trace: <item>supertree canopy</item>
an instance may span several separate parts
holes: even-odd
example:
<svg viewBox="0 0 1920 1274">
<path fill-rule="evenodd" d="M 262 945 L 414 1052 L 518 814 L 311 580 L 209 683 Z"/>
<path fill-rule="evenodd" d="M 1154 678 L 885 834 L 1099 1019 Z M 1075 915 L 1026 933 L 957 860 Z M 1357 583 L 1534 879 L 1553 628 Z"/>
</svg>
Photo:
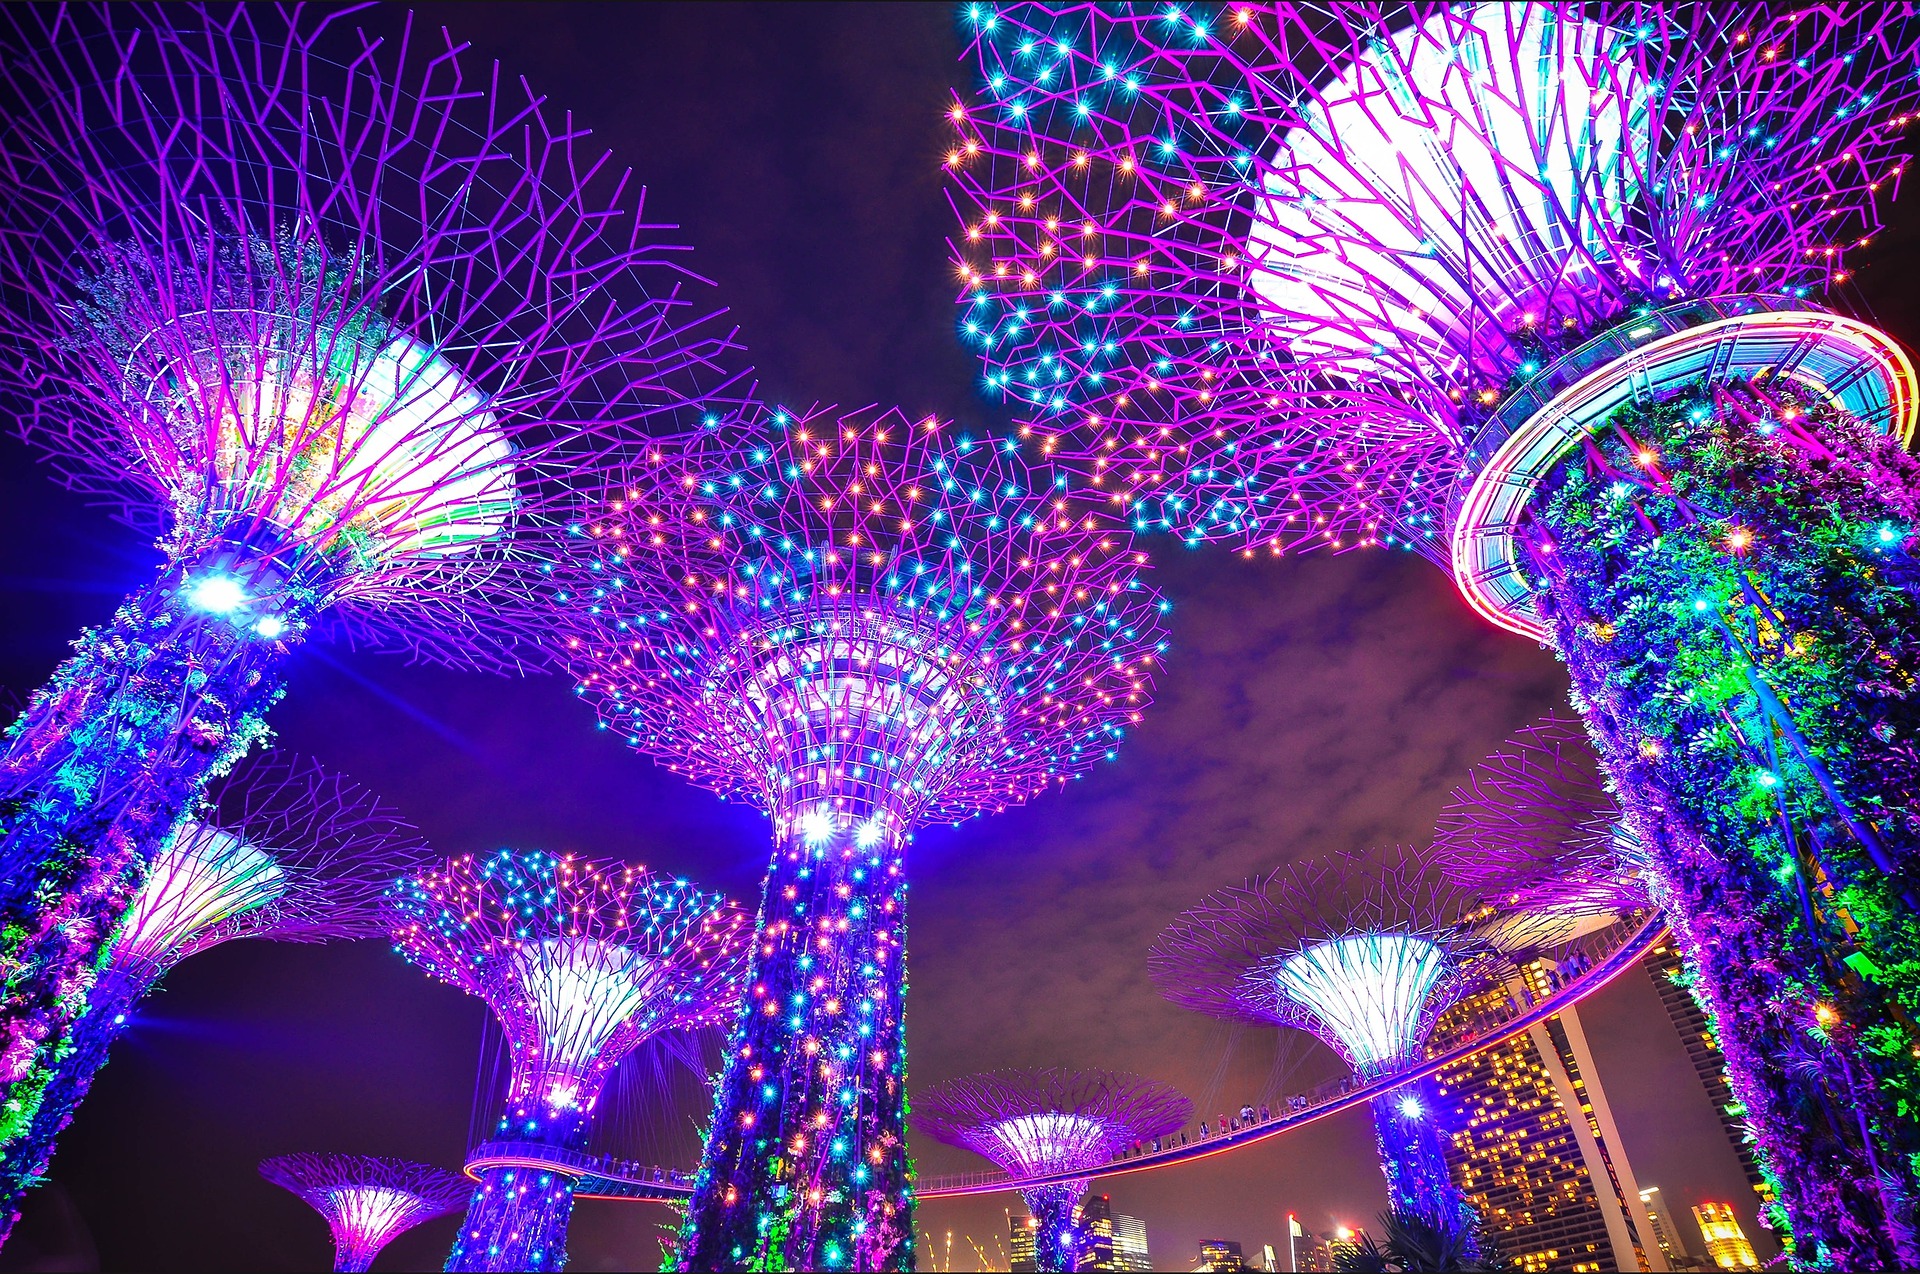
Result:
<svg viewBox="0 0 1920 1274">
<path fill-rule="evenodd" d="M 263 1159 L 258 1168 L 264 1179 L 297 1195 L 325 1218 L 334 1238 L 334 1271 L 366 1271 L 387 1243 L 418 1224 L 458 1209 L 469 1197 L 472 1185 L 464 1176 L 429 1165 L 369 1156 L 301 1153 Z"/>
<path fill-rule="evenodd" d="M 654 452 L 583 532 L 592 545 L 566 598 L 580 622 L 568 640 L 583 692 L 596 700 L 603 726 L 701 784 L 752 801 L 771 817 L 777 842 L 763 896 L 748 997 L 730 1051 L 678 1255 L 686 1268 L 912 1268 L 912 1201 L 905 1138 L 904 961 L 907 842 L 915 826 L 1015 805 L 1107 758 L 1148 703 L 1152 670 L 1164 649 L 1163 602 L 1140 581 L 1145 559 L 1101 508 L 1054 485 L 1045 435 L 996 438 L 890 409 L 802 414 L 766 408 L 747 420 L 712 428 L 683 450 Z"/>
<path fill-rule="evenodd" d="M 138 1001 L 177 963 L 196 953 L 241 937 L 313 943 L 375 936 L 384 930 L 381 896 L 395 875 L 423 866 L 429 855 L 413 828 L 365 790 L 301 758 L 273 754 L 250 760 L 218 782 L 202 808 L 182 821 L 155 860 L 113 935 L 86 1010 L 69 1033 L 69 1046 L 43 1086 L 0 1113 L 0 1208 L 0 1242 L 18 1215 L 22 1195 L 43 1178 L 60 1133 L 69 1124 Z"/>
<path fill-rule="evenodd" d="M 573 1206 L 574 1178 L 536 1165 L 539 1160 L 584 1151 L 597 1101 L 614 1067 L 641 1045 L 662 1034 L 714 1026 L 735 1016 L 751 930 L 746 912 L 683 881 L 625 864 L 504 850 L 482 861 L 469 855 L 394 886 L 388 901 L 395 948 L 428 973 L 483 1000 L 499 1022 L 510 1047 L 511 1077 L 497 1138 L 521 1144 L 536 1167 L 484 1167 L 447 1267 L 454 1270 L 558 1270 L 566 1263 L 565 1238 Z"/>
<path fill-rule="evenodd" d="M 1620 825 L 1618 806 L 1608 791 L 1586 730 L 1576 719 L 1552 715 L 1522 729 L 1471 770 L 1467 781 L 1454 789 L 1436 824 L 1432 854 L 1440 872 L 1461 889 L 1477 891 L 1502 909 L 1570 922 L 1644 909 L 1648 903 L 1644 856 L 1629 830 Z"/>
<path fill-rule="evenodd" d="M 385 41 L 351 29 L 338 10 L 133 4 L 18 7 L 0 19 L 0 400 L 71 485 L 159 534 L 164 563 L 42 686 L 0 749 L 1 1078 L 9 1103 L 43 1083 L 89 993 L 92 968 L 148 861 L 205 783 L 262 739 L 291 654 L 316 630 L 450 664 L 510 669 L 539 649 L 545 563 L 558 553 L 571 491 L 670 402 L 720 383 L 711 361 L 728 342 L 679 291 L 687 277 L 644 219 L 641 196 L 566 117 L 488 68 L 466 67 L 451 40 L 411 32 Z"/>
<path fill-rule="evenodd" d="M 971 1149 L 1017 1177 L 1086 1171 L 1088 1176 L 1021 1191 L 1035 1224 L 1035 1262 L 1042 1271 L 1076 1271 L 1086 1253 L 1086 1238 L 1074 1214 L 1094 1170 L 1135 1142 L 1158 1137 L 1183 1127 L 1192 1117 L 1193 1103 L 1168 1085 L 1132 1074 L 1103 1071 L 1080 1072 L 1049 1068 L 985 1073 L 948 1082 L 920 1095 L 912 1118 L 916 1129 L 945 1143 Z"/>
<path fill-rule="evenodd" d="M 1515 5 L 980 5 L 970 10 L 983 79 L 978 97 L 953 106 L 964 334 L 989 360 L 988 382 L 1063 439 L 1058 453 L 1141 524 L 1257 549 L 1396 545 L 1441 561 L 1480 614 L 1555 648 L 1711 1014 L 1804 1263 L 1892 1267 L 1919 1263 L 1920 1123 L 1920 929 L 1910 885 L 1920 852 L 1920 716 L 1912 652 L 1920 649 L 1920 467 L 1905 453 L 1920 397 L 1910 361 L 1885 334 L 1820 302 L 1849 277 L 1906 165 L 1903 135 L 1920 99 L 1912 7 L 1859 3 L 1713 5 L 1630 1 Z"/>
<path fill-rule="evenodd" d="M 1339 1053 L 1363 1081 L 1377 1080 L 1424 1060 L 1427 1036 L 1441 1013 L 1507 967 L 1492 946 L 1474 932 L 1478 897 L 1449 884 L 1422 856 L 1398 850 L 1340 854 L 1302 862 L 1210 895 L 1164 930 L 1150 956 L 1151 975 L 1169 1000 L 1212 1016 L 1305 1029 Z M 1378 1148 L 1393 1207 L 1471 1239 L 1479 1224 L 1471 1206 L 1450 1180 L 1427 1080 L 1396 1087 L 1372 1100 Z"/>
</svg>

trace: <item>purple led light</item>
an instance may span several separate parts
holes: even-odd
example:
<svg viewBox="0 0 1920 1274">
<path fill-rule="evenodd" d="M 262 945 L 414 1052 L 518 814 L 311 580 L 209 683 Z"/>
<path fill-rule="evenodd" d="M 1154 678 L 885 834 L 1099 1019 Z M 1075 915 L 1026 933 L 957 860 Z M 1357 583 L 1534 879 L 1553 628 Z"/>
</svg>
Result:
<svg viewBox="0 0 1920 1274">
<path fill-rule="evenodd" d="M 1047 1068 L 986 1073 L 953 1080 L 920 1094 L 915 1101 L 915 1129 L 942 1142 L 971 1149 L 1015 1176 L 1084 1171 L 1088 1176 L 1022 1191 L 1034 1222 L 1037 1265 L 1044 1271 L 1074 1270 L 1088 1252 L 1074 1211 L 1095 1170 L 1132 1145 L 1176 1131 L 1192 1118 L 1193 1103 L 1166 1084 L 1127 1073 Z"/>
<path fill-rule="evenodd" d="M 364 1271 L 393 1238 L 423 1222 L 459 1209 L 468 1199 L 473 1185 L 462 1176 L 430 1165 L 366 1156 L 314 1154 L 292 1154 L 263 1160 L 258 1167 L 263 1178 L 294 1193 L 321 1215 L 331 1230 L 335 1250 L 334 1271 Z"/>
</svg>

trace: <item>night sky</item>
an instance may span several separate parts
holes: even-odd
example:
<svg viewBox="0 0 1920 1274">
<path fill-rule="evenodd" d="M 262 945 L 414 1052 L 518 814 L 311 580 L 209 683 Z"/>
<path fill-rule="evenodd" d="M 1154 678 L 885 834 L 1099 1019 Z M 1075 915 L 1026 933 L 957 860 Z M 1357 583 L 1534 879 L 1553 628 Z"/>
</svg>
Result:
<svg viewBox="0 0 1920 1274">
<path fill-rule="evenodd" d="M 1424 841 L 1451 785 L 1514 729 L 1566 703 L 1566 677 L 1550 654 L 1477 621 L 1432 565 L 1383 552 L 1256 561 L 1158 544 L 1159 585 L 1174 601 L 1174 647 L 1154 707 L 1113 764 L 1020 810 L 920 834 L 914 845 L 908 1017 L 913 1085 L 1020 1064 L 1129 1068 L 1176 1083 L 1212 1114 L 1338 1073 L 1333 1056 L 1302 1036 L 1216 1024 L 1161 1001 L 1145 975 L 1145 950 L 1161 926 L 1205 892 L 1298 857 L 1368 844 Z M 416 9 L 570 110 L 648 184 L 652 219 L 674 222 L 740 325 L 768 396 L 1004 422 L 978 391 L 977 366 L 955 341 L 940 168 L 949 87 L 969 82 L 952 5 L 444 5 Z M 459 1165 L 468 1132 L 485 1010 L 371 942 L 327 947 L 236 943 L 184 962 L 142 1011 L 82 1110 L 0 1269 L 58 1255 L 115 1269 L 324 1269 L 325 1226 L 303 1204 L 254 1175 L 260 1157 L 304 1149 L 380 1154 Z M 761 815 L 694 789 L 598 732 L 562 677 L 507 681 L 313 645 L 296 662 L 287 699 L 270 717 L 283 747 L 312 756 L 384 794 L 448 854 L 515 846 L 616 857 L 693 877 L 754 905 L 770 841 Z M 1312 1229 L 1368 1220 L 1385 1205 L 1365 1112 L 1354 1112 L 1234 1155 L 1112 1183 L 1115 1209 L 1145 1217 L 1158 1265 L 1187 1268 L 1202 1236 L 1284 1246 L 1288 1211 Z M 157 564 L 151 545 L 57 486 L 35 456 L 10 438 L 0 445 L 0 685 L 24 695 Z M 1635 970 L 1581 1009 L 1634 1172 L 1676 1204 L 1752 1198 L 1645 976 Z M 634 1157 L 692 1164 L 707 1103 L 683 1071 L 666 1099 L 643 1065 L 616 1101 L 607 1135 Z M 582 1202 L 569 1239 L 574 1270 L 654 1268 L 659 1206 Z M 1003 1253 L 1008 1196 L 924 1205 L 925 1269 L 953 1230 L 956 1269 L 972 1263 L 965 1235 Z M 1920 337 L 1900 285 L 1913 236 L 1897 223 L 1861 283 L 1891 332 Z M 439 1268 L 456 1224 L 448 1217 L 400 1238 L 375 1268 Z M 914 1149 L 929 1174 L 983 1166 L 972 1156 L 922 1141 Z M 399 9 L 369 14 L 368 25 L 397 27 Z"/>
</svg>

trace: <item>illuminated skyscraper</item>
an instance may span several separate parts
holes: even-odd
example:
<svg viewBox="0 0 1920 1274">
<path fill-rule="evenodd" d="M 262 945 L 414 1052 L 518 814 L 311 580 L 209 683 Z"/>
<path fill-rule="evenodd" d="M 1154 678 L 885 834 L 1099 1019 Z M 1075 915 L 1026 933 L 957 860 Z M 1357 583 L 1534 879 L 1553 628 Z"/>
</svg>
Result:
<svg viewBox="0 0 1920 1274">
<path fill-rule="evenodd" d="M 1496 752 L 1474 767 L 1436 823 L 1435 854 L 1448 876 L 1464 887 L 1478 883 L 1487 896 L 1500 898 L 1503 909 L 1550 914 L 1574 926 L 1605 922 L 1649 905 L 1639 873 L 1639 846 L 1620 824 L 1620 808 L 1608 789 L 1581 725 L 1566 718 L 1550 717 L 1522 729 Z M 1703 1010 L 1685 985 L 1682 958 L 1670 939 L 1661 938 L 1644 961 L 1732 1145 L 1763 1201 L 1772 1200 L 1738 1121 L 1745 1113 L 1729 1090 L 1724 1061 Z M 1640 1226 L 1648 1250 L 1671 1254 L 1671 1242 L 1658 1242 Z M 1630 1179 L 1621 1182 L 1623 1203 L 1634 1203 Z M 1664 1227 L 1670 1241 L 1678 1234 L 1670 1216 Z"/>
<path fill-rule="evenodd" d="M 1762 1206 L 1774 1197 L 1757 1163 L 1752 1144 L 1741 1128 L 1747 1111 L 1733 1095 L 1728 1082 L 1725 1061 L 1715 1034 L 1697 1000 L 1677 977 L 1684 972 L 1682 956 L 1669 938 L 1660 942 L 1642 961 L 1686 1049 L 1689 1058 L 1731 1146 Z"/>
<path fill-rule="evenodd" d="M 1747 1239 L 1730 1204 L 1707 1202 L 1694 1207 L 1693 1212 L 1705 1239 L 1708 1253 L 1717 1268 L 1724 1270 L 1754 1270 L 1760 1268 L 1755 1251 Z"/>
<path fill-rule="evenodd" d="M 1038 1268 L 1036 1258 L 1036 1240 L 1037 1220 L 1030 1216 L 1014 1216 L 1009 1213 L 1009 1248 L 1011 1256 L 1009 1267 L 1012 1274 L 1033 1274 Z"/>
<path fill-rule="evenodd" d="M 1141 1219 L 1125 1214 L 1113 1214 L 1114 1251 L 1114 1270 L 1144 1274 L 1154 1269 L 1149 1251 L 1146 1227 Z"/>
<path fill-rule="evenodd" d="M 1366 1236 L 1366 1230 L 1340 1226 L 1330 1233 L 1315 1234 L 1302 1228 L 1294 1240 L 1294 1269 L 1312 1274 L 1334 1274 L 1340 1257 L 1351 1252 Z"/>
<path fill-rule="evenodd" d="M 1099 1194 L 1089 1196 L 1078 1210 L 1078 1224 L 1087 1244 L 1077 1268 L 1081 1271 L 1115 1271 L 1124 1267 L 1117 1265 L 1116 1222 L 1109 1195 Z"/>
<path fill-rule="evenodd" d="M 1648 1221 L 1648 1237 L 1667 1259 L 1670 1268 L 1681 1269 L 1689 1267 L 1693 1258 L 1682 1231 L 1657 1186 L 1651 1186 L 1639 1190 L 1642 1210 Z"/>
<path fill-rule="evenodd" d="M 1240 1244 L 1236 1241 L 1212 1239 L 1200 1241 L 1198 1270 L 1218 1272 L 1237 1272 L 1246 1270 L 1244 1258 Z"/>
<path fill-rule="evenodd" d="M 1451 1132 L 1445 1153 L 1454 1182 L 1497 1231 L 1506 1255 L 1528 1274 L 1573 1274 L 1605 1270 L 1668 1270 L 1660 1249 L 1643 1242 L 1637 1221 L 1638 1189 L 1593 1064 L 1577 1011 L 1573 1009 L 1443 1069 L 1434 1077 L 1441 1124 Z M 1437 1052 L 1455 1046 L 1506 1017 L 1507 999 L 1524 990 L 1543 997 L 1552 971 L 1544 960 L 1525 964 L 1517 981 L 1469 996 L 1440 1019 L 1431 1046 Z"/>
</svg>

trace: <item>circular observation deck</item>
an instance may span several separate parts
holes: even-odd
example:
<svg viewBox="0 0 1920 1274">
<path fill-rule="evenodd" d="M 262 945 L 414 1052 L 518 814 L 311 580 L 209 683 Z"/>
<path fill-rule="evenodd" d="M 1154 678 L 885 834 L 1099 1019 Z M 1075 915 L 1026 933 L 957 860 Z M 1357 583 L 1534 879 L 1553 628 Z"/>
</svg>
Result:
<svg viewBox="0 0 1920 1274">
<path fill-rule="evenodd" d="M 1469 445 L 1452 512 L 1451 559 L 1455 581 L 1472 608 L 1498 626 L 1545 643 L 1549 639 L 1519 557 L 1518 530 L 1534 493 L 1556 465 L 1623 404 L 1657 400 L 1703 380 L 1730 381 L 1769 373 L 1818 394 L 1879 432 L 1911 440 L 1920 394 L 1912 362 L 1892 339 L 1869 324 L 1799 302 L 1745 296 L 1673 305 L 1618 326 L 1564 355 L 1500 404 Z"/>
</svg>

